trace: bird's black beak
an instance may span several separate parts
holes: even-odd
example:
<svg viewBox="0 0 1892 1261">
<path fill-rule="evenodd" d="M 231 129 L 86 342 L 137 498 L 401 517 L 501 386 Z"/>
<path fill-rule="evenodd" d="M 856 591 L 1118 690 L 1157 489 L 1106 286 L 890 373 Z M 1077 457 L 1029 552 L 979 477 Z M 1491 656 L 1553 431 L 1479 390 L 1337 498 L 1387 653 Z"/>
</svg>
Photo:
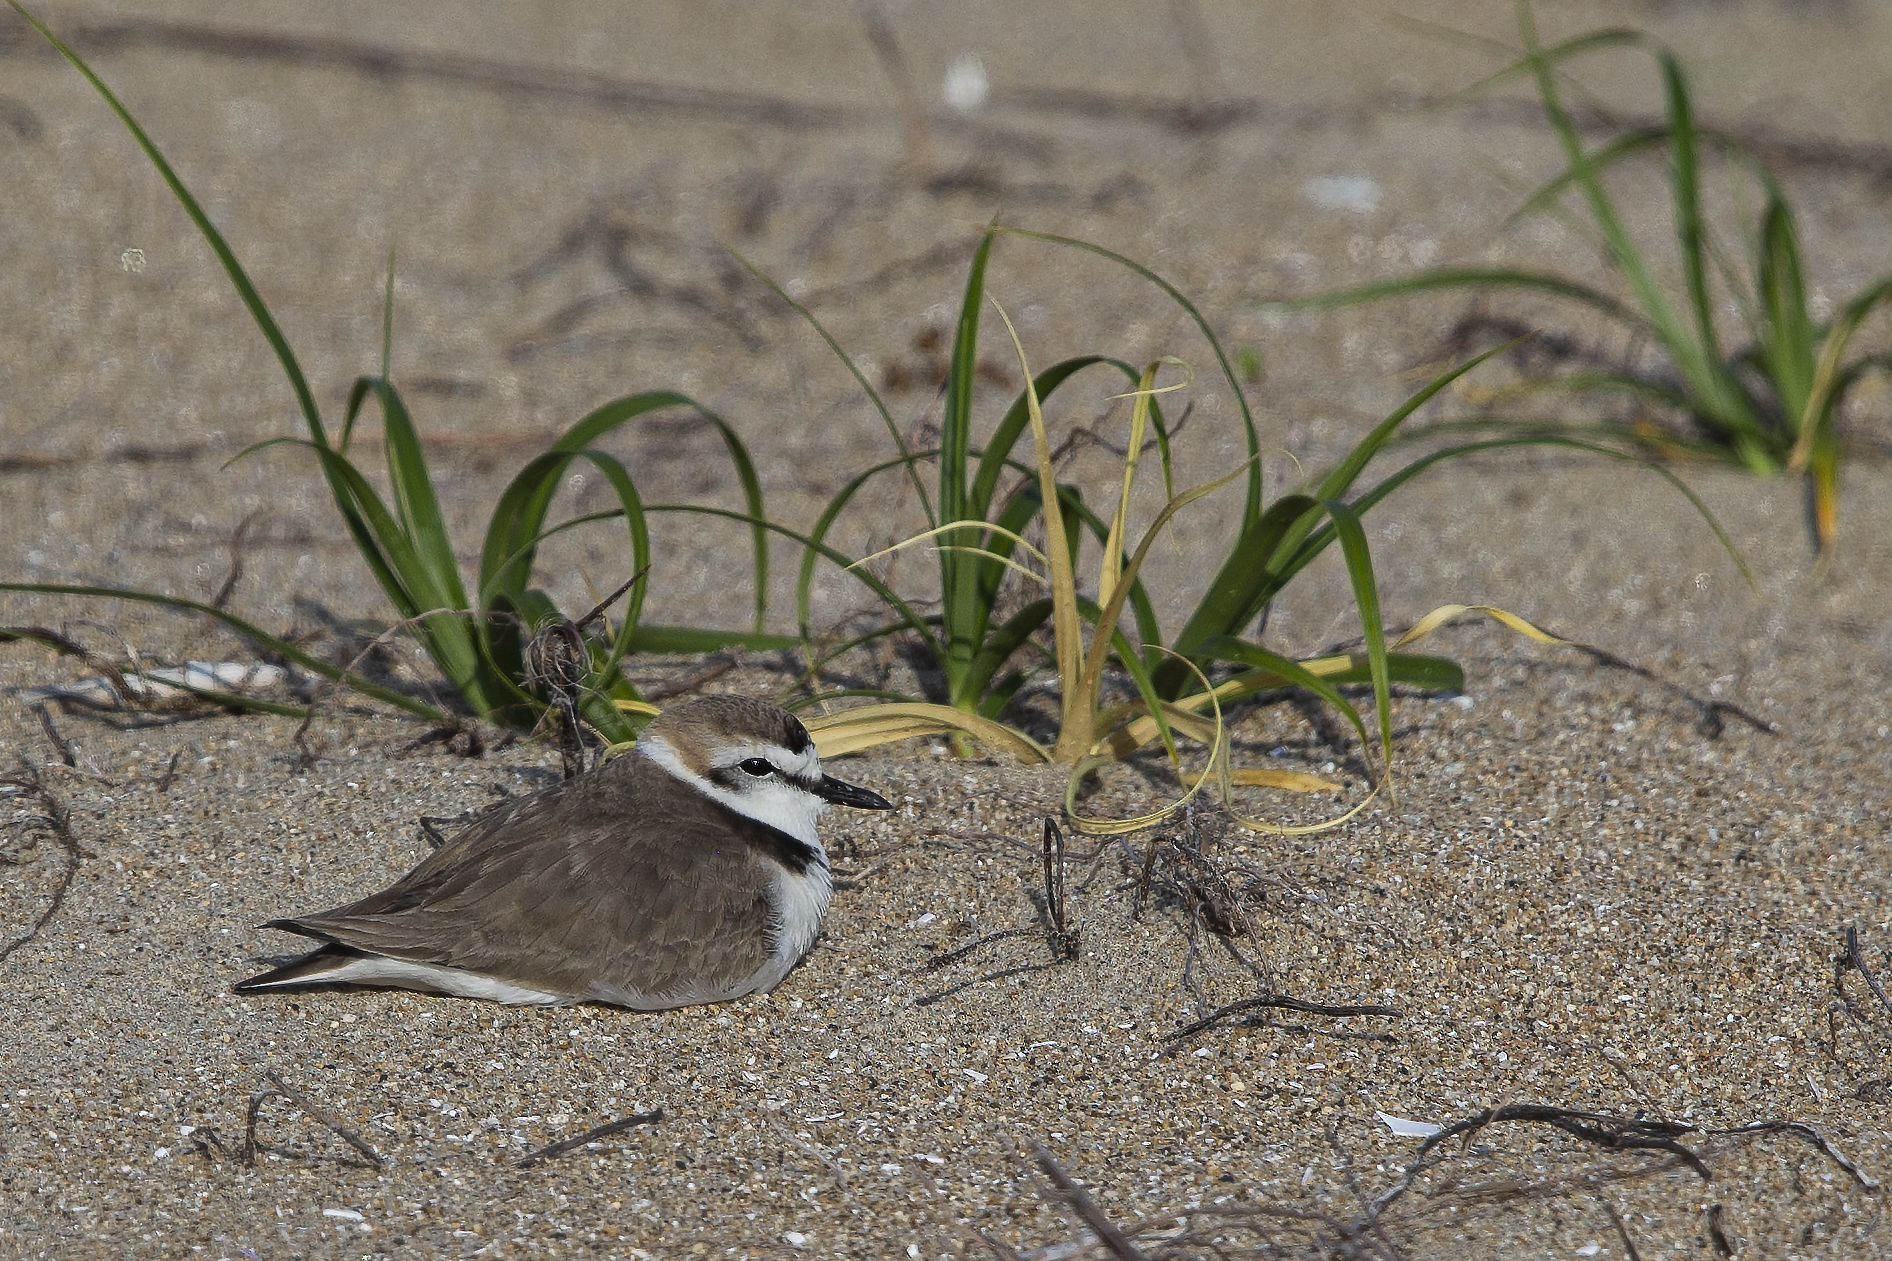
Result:
<svg viewBox="0 0 1892 1261">
<path fill-rule="evenodd" d="M 819 786 L 815 791 L 818 796 L 831 803 L 865 809 L 893 809 L 894 805 L 873 791 L 846 783 L 832 776 L 824 775 Z"/>
</svg>

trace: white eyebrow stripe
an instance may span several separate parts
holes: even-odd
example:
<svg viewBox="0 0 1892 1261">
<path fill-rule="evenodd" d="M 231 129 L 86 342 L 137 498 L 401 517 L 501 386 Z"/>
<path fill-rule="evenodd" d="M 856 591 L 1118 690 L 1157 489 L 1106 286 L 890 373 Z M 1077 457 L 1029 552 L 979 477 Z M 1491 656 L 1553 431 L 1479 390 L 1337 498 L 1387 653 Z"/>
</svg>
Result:
<svg viewBox="0 0 1892 1261">
<path fill-rule="evenodd" d="M 751 757 L 760 758 L 770 763 L 786 776 L 806 784 L 818 784 L 822 777 L 819 758 L 812 744 L 800 754 L 792 753 L 782 746 L 763 742 L 738 742 L 712 745 L 710 760 L 712 765 L 734 766 Z"/>
</svg>

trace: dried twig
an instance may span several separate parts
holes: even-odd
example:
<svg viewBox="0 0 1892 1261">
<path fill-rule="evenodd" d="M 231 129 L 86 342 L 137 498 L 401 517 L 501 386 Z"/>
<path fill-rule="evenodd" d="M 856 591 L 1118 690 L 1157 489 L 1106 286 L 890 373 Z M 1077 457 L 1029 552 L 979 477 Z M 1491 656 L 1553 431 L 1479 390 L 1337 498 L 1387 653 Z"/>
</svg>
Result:
<svg viewBox="0 0 1892 1261">
<path fill-rule="evenodd" d="M 934 151 L 930 129 L 907 63 L 892 26 L 878 5 L 870 0 L 860 0 L 857 10 L 868 40 L 890 81 L 901 120 L 907 159 L 912 174 L 922 181 L 930 179 L 935 169 Z"/>
<path fill-rule="evenodd" d="M 1379 1005 L 1335 1005 L 1315 1003 L 1281 994 L 1264 994 L 1229 1004 L 1169 1035 L 1167 1041 L 1174 1043 L 1214 1027 L 1229 1017 L 1260 1009 L 1281 1009 L 1328 1017 L 1379 1016 L 1403 1018 L 1403 1009 Z M 1394 1035 L 1382 1033 L 1364 1035 L 1373 1040 L 1393 1042 L 1398 1040 Z"/>
<path fill-rule="evenodd" d="M 1056 966 L 1055 962 L 1023 965 L 989 972 L 978 977 L 914 999 L 914 1007 L 929 1006 L 979 984 L 1031 973 L 1047 971 Z M 1029 936 L 1029 930 L 1016 930 Z"/>
<path fill-rule="evenodd" d="M 826 1167 L 835 1180 L 838 1188 L 844 1195 L 849 1191 L 848 1180 L 838 1161 L 823 1150 L 804 1140 L 779 1123 L 771 1122 L 771 1127 L 783 1141 L 810 1158 Z"/>
<path fill-rule="evenodd" d="M 1852 1161 L 1837 1150 L 1819 1129 L 1807 1123 L 1793 1120 L 1773 1120 L 1753 1123 L 1745 1126 L 1709 1132 L 1719 1136 L 1742 1138 L 1773 1133 L 1792 1133 L 1802 1137 L 1852 1178 L 1863 1189 L 1876 1192 L 1881 1186 L 1880 1182 L 1867 1175 Z"/>
<path fill-rule="evenodd" d="M 60 844 L 66 856 L 66 864 L 47 907 L 24 935 L 0 947 L 0 963 L 19 948 L 33 941 L 58 912 L 73 882 L 83 851 L 71 832 L 69 807 L 43 782 L 39 769 L 22 760 L 19 772 L 14 776 L 0 778 L 0 785 L 14 788 L 36 799 L 44 813 L 23 821 L 17 828 L 22 831 L 36 827 L 51 833 Z"/>
<path fill-rule="evenodd" d="M 1042 911 L 1042 930 L 1055 963 L 1077 958 L 1078 935 L 1068 918 L 1068 904 L 1065 892 L 1066 853 L 1063 834 L 1053 819 L 1047 817 L 1044 822 L 1042 849 L 1045 890 Z M 942 969 L 967 957 L 987 945 L 1003 940 L 1036 935 L 1039 930 L 1015 927 L 990 932 L 969 943 L 927 961 L 913 970 L 917 973 L 928 973 Z M 1012 970 L 979 979 L 1013 975 L 1017 970 Z M 931 996 L 927 1001 L 936 1001 L 945 994 Z M 1014 838 L 1000 836 L 995 838 L 1009 841 Z M 953 993 L 962 986 L 945 992 Z"/>
<path fill-rule="evenodd" d="M 155 788 L 158 793 L 164 794 L 169 792 L 176 779 L 182 751 L 178 750 L 173 752 L 164 771 L 156 783 Z"/>
<path fill-rule="evenodd" d="M 927 961 L 913 970 L 917 973 L 925 973 L 939 970 L 959 961 L 987 945 L 1000 940 L 1038 935 L 1034 929 L 1014 927 L 988 933 L 970 943 Z"/>
<path fill-rule="evenodd" d="M 530 642 L 527 654 L 528 680 L 545 691 L 549 705 L 544 719 L 552 728 L 562 762 L 563 777 L 568 781 L 585 771 L 587 762 L 586 727 L 580 712 L 582 683 L 589 656 L 579 625 L 566 620 L 545 625 Z"/>
<path fill-rule="evenodd" d="M 44 735 L 66 767 L 77 769 L 78 765 L 77 751 L 58 731 L 45 705 L 35 704 L 29 707 L 37 719 Z"/>
<path fill-rule="evenodd" d="M 1734 1257 L 1740 1248 L 1730 1214 L 1723 1204 L 1717 1203 L 1709 1207 L 1707 1215 L 1707 1226 L 1710 1239 L 1719 1255 L 1725 1257 Z"/>
<path fill-rule="evenodd" d="M 734 669 L 741 659 L 739 651 L 715 653 L 698 668 L 680 678 L 659 683 L 640 689 L 645 699 L 654 703 L 690 693 Z"/>
<path fill-rule="evenodd" d="M 602 621 L 608 608 L 646 576 L 648 568 L 640 570 L 578 620 L 556 619 L 542 626 L 527 645 L 526 662 L 528 682 L 545 691 L 548 707 L 544 720 L 554 726 L 565 779 L 573 778 L 587 770 L 586 734 L 590 729 L 582 717 L 582 697 L 585 678 L 592 668 L 592 656 L 584 633 L 594 622 Z"/>
<path fill-rule="evenodd" d="M 229 545 L 230 565 L 226 578 L 210 602 L 212 607 L 220 610 L 224 608 L 244 574 L 244 548 L 248 531 L 264 510 L 258 508 L 246 515 L 234 529 Z M 206 621 L 212 620 L 206 614 Z"/>
<path fill-rule="evenodd" d="M 1049 944 L 1054 960 L 1076 959 L 1078 951 L 1078 935 L 1067 921 L 1067 904 L 1065 894 L 1066 851 L 1064 835 L 1053 818 L 1047 816 L 1044 821 L 1043 850 L 1046 925 Z"/>
<path fill-rule="evenodd" d="M 512 1163 L 512 1169 L 523 1169 L 557 1157 L 601 1139 L 641 1125 L 660 1123 L 663 1119 L 663 1110 L 659 1108 L 650 1112 L 628 1116 L 594 1128 L 574 1137 L 547 1145 Z"/>
<path fill-rule="evenodd" d="M 282 1098 L 294 1104 L 312 1119 L 332 1131 L 377 1169 L 383 1168 L 385 1163 L 382 1157 L 358 1135 L 325 1110 L 316 1105 L 300 1092 L 286 1084 L 273 1069 L 264 1074 L 270 1086 L 252 1093 L 250 1097 L 244 1153 L 246 1161 L 253 1165 L 259 1146 L 256 1135 L 262 1104 L 272 1097 Z"/>
<path fill-rule="evenodd" d="M 1641 1256 L 1628 1232 L 1626 1224 L 1619 1211 L 1610 1203 L 1599 1196 L 1598 1201 L 1609 1217 L 1623 1246 L 1629 1261 L 1641 1261 Z"/>
<path fill-rule="evenodd" d="M 1892 1013 L 1892 999 L 1888 999 L 1885 989 L 1867 966 L 1859 946 L 1856 926 L 1848 926 L 1846 933 L 1846 952 L 1841 967 L 1849 966 L 1860 973 L 1868 988 L 1887 1011 Z"/>
<path fill-rule="evenodd" d="M 935 1181 L 922 1167 L 914 1166 L 910 1171 L 928 1193 L 926 1204 L 929 1214 L 935 1221 L 967 1243 L 983 1245 L 1000 1261 L 1022 1261 L 1020 1255 L 1007 1244 L 966 1223 L 955 1215 L 942 1212 L 939 1206 L 947 1202 L 947 1198 Z"/>
<path fill-rule="evenodd" d="M 1040 1143 L 1033 1141 L 1031 1147 L 1033 1158 L 1059 1192 L 1104 1246 L 1120 1261 L 1145 1261 L 1144 1254 L 1109 1220 L 1095 1203 Z"/>
</svg>

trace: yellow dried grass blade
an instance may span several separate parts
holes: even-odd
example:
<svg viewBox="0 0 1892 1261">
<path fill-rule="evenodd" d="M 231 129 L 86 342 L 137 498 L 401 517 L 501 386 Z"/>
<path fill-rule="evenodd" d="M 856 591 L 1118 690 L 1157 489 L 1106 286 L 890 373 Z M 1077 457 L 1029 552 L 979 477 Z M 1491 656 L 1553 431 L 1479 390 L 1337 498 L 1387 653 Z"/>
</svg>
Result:
<svg viewBox="0 0 1892 1261">
<path fill-rule="evenodd" d="M 1092 744 L 1091 705 L 1076 684 L 1080 677 L 1083 651 L 1082 622 L 1076 596 L 1076 588 L 1047 430 L 1031 370 L 1021 341 L 1009 316 L 995 298 L 989 298 L 1007 329 L 1023 372 L 1030 427 L 1033 435 L 1052 590 L 1054 644 L 1062 695 L 1060 733 L 1053 755 L 1062 761 L 1077 761 L 1077 751 Z M 1100 634 L 1107 639 L 1109 633 L 1100 622 Z"/>
<path fill-rule="evenodd" d="M 1231 811 L 1230 816 L 1233 822 L 1244 829 L 1261 833 L 1284 836 L 1296 836 L 1309 835 L 1328 830 L 1348 822 L 1360 814 L 1384 789 L 1386 781 L 1381 780 L 1363 800 L 1342 814 L 1315 824 L 1301 825 L 1284 825 L 1251 818 Z"/>
<path fill-rule="evenodd" d="M 1100 607 L 1098 630 L 1085 657 L 1083 674 L 1080 681 L 1086 712 L 1094 716 L 1105 664 L 1111 646 L 1110 631 L 1121 616 L 1130 584 L 1135 581 L 1151 548 L 1170 519 L 1188 505 L 1218 490 L 1246 472 L 1260 457 L 1255 455 L 1224 476 L 1181 492 L 1169 501 L 1151 524 L 1123 572 L 1111 599 Z M 1209 681 L 1197 671 L 1207 692 Z M 1179 656 L 1165 648 L 1163 652 Z M 1065 745 L 1061 735 L 1060 748 Z"/>
<path fill-rule="evenodd" d="M 1389 650 L 1403 647 L 1428 635 L 1445 623 L 1465 613 L 1477 613 L 1496 621 L 1514 631 L 1539 642 L 1551 645 L 1568 645 L 1572 642 L 1550 634 L 1512 613 L 1493 606 L 1470 606 L 1459 604 L 1447 604 L 1439 607 L 1428 613 L 1389 646 Z M 1301 663 L 1313 673 L 1322 673 L 1312 662 Z M 1347 661 L 1345 657 L 1320 659 L 1323 664 L 1332 660 Z M 1326 672 L 1338 672 L 1338 668 Z"/>
<path fill-rule="evenodd" d="M 1302 793 L 1335 792 L 1344 791 L 1344 786 L 1308 772 L 1259 768 L 1232 768 L 1229 777 L 1233 785 L 1275 788 Z M 1193 784 L 1204 777 L 1203 773 L 1184 773 L 1184 782 Z"/>
<path fill-rule="evenodd" d="M 852 562 L 847 568 L 854 569 L 907 547 L 941 535 L 965 529 L 969 522 L 959 521 L 928 530 Z M 987 522 L 974 524 L 991 532 L 1005 536 L 1021 548 L 1043 561 L 1048 558 L 1020 535 L 998 525 Z M 1004 559 L 979 549 L 960 546 L 951 546 L 937 550 L 973 551 L 997 559 Z M 1022 572 L 1031 573 L 1019 566 Z"/>
<path fill-rule="evenodd" d="M 1076 792 L 1083 778 L 1102 765 L 1119 758 L 1108 752 L 1091 754 L 1077 762 L 1067 779 L 1065 799 L 1065 813 L 1075 829 L 1090 835 L 1119 835 L 1163 822 L 1185 806 L 1201 791 L 1202 781 L 1199 777 L 1178 800 L 1154 812 L 1124 820 L 1109 820 L 1080 815 L 1076 809 Z M 1211 767 L 1218 767 L 1224 786 L 1222 790 L 1225 804 L 1230 796 L 1226 787 L 1227 741 L 1219 703 L 1211 694 L 1210 699 L 1215 708 L 1208 729 Z M 1208 690 L 1208 678 L 1191 662 L 1185 662 Z M 1197 715 L 1182 714 L 1183 719 L 1194 724 L 1202 724 L 1206 721 Z M 1109 744 L 1108 737 L 1100 746 Z"/>
<path fill-rule="evenodd" d="M 1094 756 L 1107 756 L 1114 760 L 1121 760 L 1130 756 L 1140 749 L 1160 739 L 1160 731 L 1153 718 L 1146 713 L 1115 729 L 1099 740 L 1090 752 Z M 1215 738 L 1215 721 L 1175 704 L 1166 702 L 1164 706 L 1164 716 L 1172 730 L 1205 745 L 1212 745 Z M 1141 708 L 1141 702 L 1131 702 L 1136 708 Z"/>
<path fill-rule="evenodd" d="M 629 699 L 617 699 L 613 701 L 614 707 L 623 713 L 634 714 L 653 718 L 661 714 L 661 708 L 646 701 Z"/>
<path fill-rule="evenodd" d="M 1040 764 L 1050 761 L 1050 752 L 1029 737 L 1000 723 L 944 705 L 916 702 L 898 702 L 866 706 L 805 719 L 804 724 L 815 741 L 818 755 L 826 759 L 915 737 L 961 733 L 989 746 L 1011 753 L 1023 764 Z"/>
<path fill-rule="evenodd" d="M 1119 499 L 1105 543 L 1100 572 L 1098 605 L 1107 609 L 1120 580 L 1123 541 L 1127 528 L 1128 507 L 1145 433 L 1149 423 L 1150 403 L 1156 375 L 1160 365 L 1160 361 L 1147 365 L 1136 389 Z"/>
</svg>

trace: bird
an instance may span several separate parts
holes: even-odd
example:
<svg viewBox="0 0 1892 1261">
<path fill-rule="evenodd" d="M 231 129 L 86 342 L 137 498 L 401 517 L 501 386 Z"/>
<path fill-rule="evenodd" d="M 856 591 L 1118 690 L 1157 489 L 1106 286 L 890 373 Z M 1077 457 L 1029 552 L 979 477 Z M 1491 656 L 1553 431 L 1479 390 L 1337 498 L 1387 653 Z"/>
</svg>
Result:
<svg viewBox="0 0 1892 1261">
<path fill-rule="evenodd" d="M 759 700 L 718 694 L 669 708 L 649 724 L 630 752 L 556 785 L 507 803 L 471 823 L 392 886 L 322 913 L 268 920 L 263 926 L 315 939 L 320 948 L 234 986 L 242 994 L 341 983 L 430 991 L 515 1005 L 597 1002 L 648 1012 L 723 1001 L 773 989 L 811 949 L 830 898 L 832 874 L 815 823 L 831 803 L 876 811 L 894 808 L 883 796 L 824 774 L 809 732 L 793 714 Z"/>
</svg>

